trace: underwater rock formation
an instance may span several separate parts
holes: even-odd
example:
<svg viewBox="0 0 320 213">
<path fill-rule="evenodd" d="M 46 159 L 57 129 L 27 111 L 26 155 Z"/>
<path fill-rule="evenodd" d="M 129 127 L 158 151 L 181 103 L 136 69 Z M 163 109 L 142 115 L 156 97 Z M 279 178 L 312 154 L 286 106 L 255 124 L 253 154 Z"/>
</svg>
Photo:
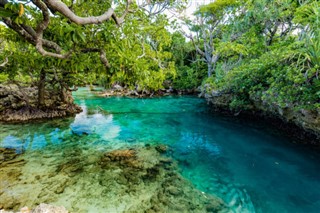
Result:
<svg viewBox="0 0 320 213">
<path fill-rule="evenodd" d="M 16 153 L 16 150 L 7 148 L 0 148 L 0 201 L 0 210 L 3 209 L 11 209 L 20 204 L 19 200 L 12 199 L 13 195 L 11 195 L 3 197 L 1 196 L 5 191 L 6 188 L 12 184 L 16 183 L 14 182 L 19 182 L 19 179 L 22 174 L 22 166 L 27 162 L 19 156 L 20 155 Z"/>
<path fill-rule="evenodd" d="M 18 210 L 25 206 L 34 208 L 41 203 L 48 203 L 55 206 L 63 206 L 71 212 L 86 212 L 90 211 L 101 212 L 217 212 L 224 212 L 227 208 L 221 199 L 201 192 L 179 174 L 177 164 L 170 158 L 162 154 L 165 146 L 161 148 L 152 146 L 132 146 L 114 150 L 97 152 L 73 147 L 55 155 L 48 151 L 36 152 L 32 156 L 25 160 L 25 164 L 19 166 L 19 173 L 12 179 L 3 176 L 3 171 L 1 175 L 6 185 L 0 189 L 0 209 L 11 210 Z M 47 158 L 41 163 L 40 158 Z M 14 196 L 8 192 L 16 192 Z"/>
</svg>

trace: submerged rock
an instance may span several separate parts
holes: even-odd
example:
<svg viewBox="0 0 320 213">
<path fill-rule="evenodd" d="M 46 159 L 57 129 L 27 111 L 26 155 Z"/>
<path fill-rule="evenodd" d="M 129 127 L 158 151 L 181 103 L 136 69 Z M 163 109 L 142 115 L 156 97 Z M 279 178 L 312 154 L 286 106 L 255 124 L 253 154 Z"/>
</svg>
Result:
<svg viewBox="0 0 320 213">
<path fill-rule="evenodd" d="M 104 156 L 111 161 L 119 161 L 132 159 L 136 158 L 136 151 L 132 149 L 129 149 L 125 150 L 116 150 L 106 153 Z"/>
<path fill-rule="evenodd" d="M 107 166 L 111 165 L 110 162 L 116 163 L 118 165 L 122 167 L 130 167 L 139 168 L 141 163 L 137 159 L 137 154 L 135 150 L 131 149 L 126 149 L 124 150 L 116 150 L 109 152 L 105 153 L 103 157 L 101 159 L 100 165 L 105 168 Z"/>
<path fill-rule="evenodd" d="M 0 213 L 68 213 L 68 211 L 64 208 L 66 207 L 60 206 L 55 206 L 48 204 L 41 203 L 41 204 L 34 208 L 35 209 L 30 209 L 27 207 L 23 207 L 18 211 L 12 212 L 14 211 L 9 211 L 1 210 L 0 208 Z"/>
<path fill-rule="evenodd" d="M 0 164 L 10 161 L 11 161 L 17 157 L 19 155 L 17 154 L 15 149 L 5 148 L 0 148 Z"/>
<path fill-rule="evenodd" d="M 64 208 L 66 207 L 59 206 L 55 206 L 47 204 L 41 203 L 43 204 L 41 204 L 31 211 L 31 213 L 68 213 L 68 211 Z"/>
<path fill-rule="evenodd" d="M 207 212 L 208 207 L 215 212 L 217 212 L 226 208 L 222 200 L 212 196 L 203 193 L 194 188 L 194 186 L 177 173 L 177 165 L 171 160 L 159 155 L 168 149 L 162 145 L 160 146 L 131 149 L 117 150 L 105 153 L 101 160 L 100 165 L 110 173 L 117 171 L 114 177 L 117 181 L 116 182 L 126 188 L 126 193 L 135 195 L 131 198 L 134 200 L 138 199 L 135 203 L 127 206 L 125 211 L 150 212 L 181 212 L 185 211 L 190 212 Z M 143 202 L 139 202 L 138 195 L 144 197 Z M 118 171 L 119 166 L 122 170 Z M 138 167 L 132 165 L 139 165 Z"/>
<path fill-rule="evenodd" d="M 198 190 L 178 173 L 178 164 L 171 159 L 159 153 L 159 147 L 151 146 L 135 146 L 117 150 L 113 150 L 102 153 L 91 150 L 91 152 L 77 151 L 77 155 L 72 154 L 76 148 L 72 148 L 69 156 L 66 149 L 59 157 L 55 156 L 43 162 L 39 162 L 39 158 L 45 153 L 35 153 L 19 171 L 24 174 L 15 179 L 5 177 L 4 182 L 9 182 L 0 193 L 0 208 L 9 209 L 17 210 L 27 205 L 38 212 L 44 208 L 36 206 L 40 203 L 49 203 L 56 206 L 65 206 L 61 211 L 66 213 L 66 209 L 75 212 L 196 212 L 217 212 L 227 210 L 226 206 L 221 199 L 204 193 Z M 19 196 L 11 196 L 11 192 L 19 192 Z"/>
<path fill-rule="evenodd" d="M 158 152 L 161 153 L 166 153 L 168 149 L 168 147 L 164 145 L 158 145 L 155 147 Z"/>
</svg>

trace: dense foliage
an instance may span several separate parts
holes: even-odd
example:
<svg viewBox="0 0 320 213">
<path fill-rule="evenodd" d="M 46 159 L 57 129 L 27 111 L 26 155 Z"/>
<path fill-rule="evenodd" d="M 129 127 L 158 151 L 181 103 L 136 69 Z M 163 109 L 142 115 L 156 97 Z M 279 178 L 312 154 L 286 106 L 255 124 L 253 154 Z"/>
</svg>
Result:
<svg viewBox="0 0 320 213">
<path fill-rule="evenodd" d="M 9 75 L 2 75 L 2 79 L 13 79 L 22 76 L 31 75 L 38 79 L 40 71 L 45 72 L 47 81 L 56 80 L 70 85 L 97 84 L 108 86 L 116 83 L 126 87 L 156 90 L 162 87 L 162 83 L 167 79 L 175 76 L 175 68 L 172 56 L 168 49 L 171 43 L 171 36 L 167 29 L 169 25 L 168 18 L 157 11 L 174 6 L 179 8 L 183 2 L 179 4 L 172 1 L 162 6 L 162 2 L 155 1 L 147 4 L 138 5 L 130 1 L 118 2 L 112 5 L 111 1 L 67 1 L 62 2 L 68 6 L 71 14 L 83 14 L 88 18 L 105 13 L 99 8 L 107 8 L 116 7 L 114 14 L 107 20 L 98 23 L 80 24 L 63 14 L 55 12 L 47 18 L 51 21 L 42 33 L 42 47 L 38 49 L 37 39 L 41 39 L 36 36 L 30 40 L 28 36 L 38 29 L 47 17 L 41 8 L 41 3 L 47 4 L 46 12 L 53 12 L 50 1 L 31 1 L 33 5 L 24 1 L 3 1 L 7 3 L 0 10 L 1 19 L 9 28 L 1 26 L 3 45 L 0 59 L 9 61 L 1 71 Z M 125 17 L 117 18 L 116 14 L 126 13 Z M 157 4 L 157 9 L 149 5 Z"/>
<path fill-rule="evenodd" d="M 316 1 L 305 1 L 283 0 L 275 1 L 263 0 L 253 1 L 249 0 L 242 4 L 235 3 L 231 11 L 224 16 L 228 21 L 221 26 L 223 32 L 217 37 L 215 45 L 216 53 L 219 57 L 214 75 L 203 82 L 212 89 L 234 94 L 234 99 L 230 105 L 237 108 L 242 108 L 257 102 L 261 102 L 268 105 L 283 108 L 289 107 L 298 109 L 302 108 L 319 109 L 320 105 L 320 82 L 319 78 L 320 42 L 320 3 Z M 209 10 L 213 7 L 216 11 L 220 6 L 220 0 L 201 8 L 201 10 Z M 214 15 L 205 13 L 209 16 Z M 230 13 L 233 14 L 230 19 Z"/>
<path fill-rule="evenodd" d="M 234 94 L 234 99 L 230 105 L 231 107 L 242 108 L 257 102 L 261 102 L 279 107 L 320 109 L 320 82 L 319 78 L 320 56 L 320 1 L 272 0 L 217 0 L 210 4 L 201 6 L 192 16 L 185 17 L 175 24 L 162 12 L 169 8 L 182 8 L 178 1 L 147 1 L 147 4 L 137 4 L 130 1 L 111 3 L 111 1 L 62 1 L 76 14 L 85 14 L 85 16 L 98 16 L 103 12 L 98 8 L 115 6 L 114 14 L 126 13 L 121 22 L 112 16 L 107 20 L 100 23 L 83 24 L 68 18 L 67 14 L 56 13 L 48 6 L 51 12 L 49 25 L 43 32 L 43 41 L 44 49 L 62 55 L 71 54 L 66 57 L 50 57 L 39 50 L 36 41 L 26 39 L 22 40 L 14 26 L 30 26 L 35 29 L 45 16 L 38 3 L 50 1 L 31 1 L 36 7 L 21 1 L 0 1 L 7 2 L 0 12 L 3 21 L 9 28 L 1 26 L 1 49 L 0 60 L 8 63 L 1 67 L 0 81 L 11 79 L 27 82 L 36 82 L 41 76 L 41 72 L 46 72 L 47 82 L 56 85 L 63 84 L 69 86 L 83 84 L 99 84 L 107 87 L 116 83 L 134 89 L 156 90 L 164 87 L 164 82 L 178 89 L 193 89 L 203 85 L 208 91 L 215 90 Z M 49 45 L 48 40 L 60 46 L 61 50 Z"/>
</svg>

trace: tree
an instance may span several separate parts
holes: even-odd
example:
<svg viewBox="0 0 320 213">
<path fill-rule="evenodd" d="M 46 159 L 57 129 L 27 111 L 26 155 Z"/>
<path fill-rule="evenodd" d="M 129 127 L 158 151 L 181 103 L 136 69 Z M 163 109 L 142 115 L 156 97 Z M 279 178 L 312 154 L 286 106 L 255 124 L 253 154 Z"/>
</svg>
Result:
<svg viewBox="0 0 320 213">
<path fill-rule="evenodd" d="M 295 109 L 319 110 L 320 85 L 319 76 L 319 59 L 320 51 L 319 34 L 319 1 L 309 1 L 281 0 L 277 1 L 265 0 L 247 0 L 235 6 L 233 15 L 223 26 L 221 36 L 216 39 L 215 48 L 216 54 L 220 56 L 216 66 L 216 75 L 206 80 L 206 84 L 215 90 L 232 94 L 229 105 L 234 108 L 242 108 L 259 106 L 269 110 L 284 112 Z"/>
<path fill-rule="evenodd" d="M 33 51 L 29 54 L 25 54 L 25 58 L 16 50 L 15 59 L 11 64 L 21 63 L 28 60 L 37 74 L 41 71 L 42 75 L 35 75 L 38 79 L 39 97 L 42 93 L 46 83 L 54 83 L 57 79 L 66 90 L 70 90 L 69 86 L 78 83 L 90 83 L 101 82 L 105 84 L 121 83 L 125 86 L 154 90 L 161 87 L 164 80 L 175 73 L 174 64 L 170 59 L 171 54 L 163 50 L 171 41 L 170 36 L 165 27 L 169 24 L 167 18 L 154 10 L 155 14 L 147 14 L 141 9 L 142 5 L 137 5 L 130 1 L 118 2 L 114 5 L 116 9 L 111 8 L 111 1 L 99 1 L 95 0 L 87 1 L 32 1 L 28 4 L 24 1 L 14 1 L 0 0 L 0 16 L 6 25 L 26 41 L 36 47 L 42 58 Z M 175 1 L 154 1 L 143 5 L 144 8 L 150 4 L 164 5 L 160 9 L 176 6 Z M 7 40 L 15 38 L 13 42 L 17 42 L 17 46 L 27 46 L 28 51 L 33 49 L 14 36 L 7 36 Z M 100 8 L 110 8 L 101 16 Z M 88 17 L 80 17 L 75 14 L 86 14 Z M 10 67 L 10 72 L 15 73 L 14 68 Z M 128 20 L 124 22 L 126 16 L 130 16 Z M 115 14 L 122 13 L 120 17 Z M 12 32 L 6 31 L 8 35 Z M 54 76 L 55 81 L 51 80 Z M 113 20 L 115 24 L 109 21 Z"/>
<path fill-rule="evenodd" d="M 196 11 L 194 20 L 185 20 L 185 22 L 189 28 L 192 33 L 186 36 L 192 41 L 197 52 L 201 57 L 201 58 L 207 65 L 207 73 L 209 78 L 215 71 L 217 62 L 220 56 L 218 52 L 216 46 L 218 41 L 222 39 L 222 35 L 224 27 L 230 20 L 234 12 L 233 9 L 236 5 L 237 1 L 235 0 L 217 0 L 212 3 L 202 6 Z"/>
</svg>

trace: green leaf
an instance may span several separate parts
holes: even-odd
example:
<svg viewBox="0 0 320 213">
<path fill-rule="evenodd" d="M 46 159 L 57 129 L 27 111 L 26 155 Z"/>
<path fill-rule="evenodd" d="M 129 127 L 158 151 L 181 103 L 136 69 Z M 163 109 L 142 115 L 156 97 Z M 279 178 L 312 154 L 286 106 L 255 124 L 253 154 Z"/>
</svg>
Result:
<svg viewBox="0 0 320 213">
<path fill-rule="evenodd" d="M 4 8 L 0 8 L 0 17 L 8 18 L 14 16 L 12 15 L 16 14 L 11 11 Z"/>
</svg>

